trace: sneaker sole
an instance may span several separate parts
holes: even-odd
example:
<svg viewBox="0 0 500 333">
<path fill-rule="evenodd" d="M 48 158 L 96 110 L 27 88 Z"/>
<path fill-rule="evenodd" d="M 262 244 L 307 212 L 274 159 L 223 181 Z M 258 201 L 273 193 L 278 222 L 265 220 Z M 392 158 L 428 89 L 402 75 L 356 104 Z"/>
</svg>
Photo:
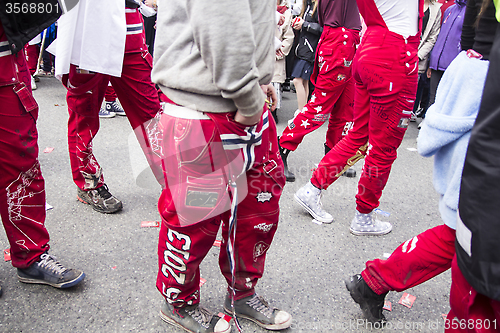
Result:
<svg viewBox="0 0 500 333">
<path fill-rule="evenodd" d="M 77 196 L 78 201 L 91 206 L 95 211 L 102 213 L 108 214 L 112 214 L 122 210 L 123 206 L 124 205 L 120 205 L 120 207 L 115 210 L 103 210 L 82 198 L 78 195 Z"/>
<path fill-rule="evenodd" d="M 328 224 L 333 222 L 333 217 L 331 220 L 327 220 L 321 217 L 314 213 L 314 211 L 307 206 L 295 193 L 294 195 L 295 201 L 301 205 L 314 219 L 323 223 L 327 223 Z"/>
<path fill-rule="evenodd" d="M 350 227 L 350 232 L 355 235 L 359 236 L 366 235 L 384 235 L 390 233 L 392 230 L 392 224 L 391 227 L 389 230 L 385 230 L 377 232 L 363 231 L 357 231 L 351 228 Z"/>
<path fill-rule="evenodd" d="M 18 275 L 18 277 L 19 281 L 24 283 L 31 284 L 42 284 L 51 286 L 55 288 L 62 289 L 69 288 L 74 286 L 80 283 L 85 277 L 85 273 L 83 271 L 78 277 L 70 281 L 62 283 L 57 284 L 42 280 L 29 278 L 22 277 Z"/>
<path fill-rule="evenodd" d="M 193 333 L 197 333 L 183 326 L 179 323 L 173 319 L 163 313 L 161 309 L 160 312 L 160 318 L 165 322 L 171 325 L 182 329 L 188 332 Z M 231 327 L 229 324 L 229 328 L 227 330 L 216 332 L 219 333 L 230 333 L 231 331 Z"/>
<path fill-rule="evenodd" d="M 292 322 L 292 318 L 290 315 L 290 319 L 283 323 L 279 324 L 265 324 L 252 317 L 247 316 L 242 314 L 240 314 L 236 317 L 249 320 L 253 322 L 259 326 L 269 330 L 282 330 L 290 327 Z M 233 316 L 233 312 L 224 306 L 224 311 L 231 316 Z"/>
</svg>

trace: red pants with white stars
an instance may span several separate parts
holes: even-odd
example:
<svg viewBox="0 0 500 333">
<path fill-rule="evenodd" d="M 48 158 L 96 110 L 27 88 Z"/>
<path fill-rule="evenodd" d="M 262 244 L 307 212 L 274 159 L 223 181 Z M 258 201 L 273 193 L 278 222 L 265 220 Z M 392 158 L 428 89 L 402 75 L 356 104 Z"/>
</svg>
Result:
<svg viewBox="0 0 500 333">
<path fill-rule="evenodd" d="M 355 82 L 355 91 L 353 121 L 353 127 L 344 138 L 335 145 L 323 158 L 311 178 L 311 183 L 318 188 L 325 189 L 337 179 L 344 171 L 366 155 L 365 163 L 358 185 L 358 192 L 356 196 L 357 210 L 361 213 L 368 214 L 379 205 L 379 201 L 389 176 L 392 165 L 397 156 L 397 149 L 401 143 L 407 129 L 416 93 L 418 59 L 417 55 L 418 35 L 406 39 L 381 26 L 374 26 L 367 29 L 353 63 L 353 78 Z"/>
<path fill-rule="evenodd" d="M 344 127 L 352 121 L 354 93 L 354 83 L 351 77 L 351 65 L 359 38 L 359 31 L 325 26 L 317 49 L 315 65 L 311 79 L 316 87 L 311 98 L 298 115 L 294 117 L 293 122 L 285 128 L 280 139 L 280 145 L 284 148 L 294 151 L 302 141 L 305 135 L 319 128 L 329 118 L 328 130 L 326 136 L 326 144 L 330 149 L 343 137 Z"/>
</svg>

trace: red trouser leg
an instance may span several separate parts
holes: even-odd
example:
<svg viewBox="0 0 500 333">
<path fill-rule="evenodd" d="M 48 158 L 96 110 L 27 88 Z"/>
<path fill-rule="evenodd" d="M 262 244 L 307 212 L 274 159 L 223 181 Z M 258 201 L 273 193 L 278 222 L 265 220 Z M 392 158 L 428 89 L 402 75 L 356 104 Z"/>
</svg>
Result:
<svg viewBox="0 0 500 333">
<path fill-rule="evenodd" d="M 37 45 L 31 45 L 27 44 L 25 47 L 26 56 L 26 60 L 28 65 L 29 71 L 31 75 L 35 74 L 37 66 L 38 60 L 39 50 L 39 46 Z"/>
<path fill-rule="evenodd" d="M 331 121 L 327 134 L 327 141 L 333 142 L 341 137 L 343 128 L 346 122 L 351 120 L 354 94 L 352 87 L 351 74 L 351 65 L 355 52 L 355 46 L 357 38 L 352 32 L 335 29 L 327 29 L 322 35 L 322 42 L 318 45 L 317 56 L 321 65 L 315 77 L 315 90 L 310 100 L 298 115 L 293 119 L 293 123 L 286 127 L 280 138 L 280 145 L 284 148 L 294 151 L 302 141 L 305 135 L 317 129 L 330 117 Z"/>
<path fill-rule="evenodd" d="M 116 94 L 114 89 L 113 86 L 108 84 L 108 85 L 106 88 L 104 97 L 106 102 L 111 102 L 116 101 L 117 97 L 117 94 Z"/>
<path fill-rule="evenodd" d="M 200 264 L 212 246 L 222 221 L 223 242 L 220 251 L 219 262 L 221 270 L 229 285 L 233 284 L 229 265 L 227 252 L 230 199 L 227 194 L 227 167 L 225 154 L 221 145 L 220 132 L 212 119 L 184 119 L 163 115 L 161 124 L 166 134 L 163 143 L 165 155 L 164 164 L 167 171 L 167 186 L 160 197 L 158 205 L 162 220 L 158 247 L 159 269 L 157 280 L 157 288 L 169 302 L 179 307 L 199 303 L 199 294 Z M 235 282 L 236 298 L 240 299 L 254 293 L 254 286 L 263 273 L 266 254 L 277 227 L 279 212 L 279 200 L 284 182 L 282 173 L 283 167 L 277 149 L 275 122 L 270 122 L 260 145 L 251 150 L 256 156 L 254 167 L 238 179 L 238 196 L 242 199 L 237 206 L 237 222 L 235 244 L 236 269 Z M 226 121 L 227 126 L 242 130 L 236 123 L 227 121 L 225 113 L 217 120 Z M 272 170 L 268 169 L 269 174 L 263 171 L 264 165 L 277 166 Z M 273 163 L 265 164 L 272 159 Z M 275 177 L 280 177 L 278 183 Z M 271 145 L 269 140 L 274 140 Z"/>
<path fill-rule="evenodd" d="M 154 124 L 153 118 L 157 115 L 160 110 L 160 104 L 158 92 L 151 80 L 152 56 L 146 51 L 142 53 L 125 53 L 124 57 L 123 68 L 121 77 L 110 77 L 110 80 L 131 125 L 139 142 L 153 173 L 160 184 L 163 184 L 163 175 L 160 164 L 158 160 L 158 154 L 155 148 L 154 135 L 152 135 Z"/>
<path fill-rule="evenodd" d="M 92 141 L 99 129 L 99 119 L 98 115 L 108 81 L 108 76 L 100 74 L 87 74 L 77 73 L 76 66 L 71 65 L 69 74 L 63 77 L 63 81 L 68 89 L 67 98 L 69 116 L 68 125 L 68 145 L 73 178 L 76 185 L 83 190 L 88 190 L 97 188 L 104 184 L 104 180 L 101 168 L 94 156 L 92 150 Z"/>
<path fill-rule="evenodd" d="M 400 35 L 393 35 L 387 31 L 387 36 L 380 36 L 376 34 L 366 35 L 363 43 L 356 56 L 354 67 L 354 77 L 356 81 L 353 118 L 355 123 L 349 132 L 322 160 L 311 179 L 313 185 L 325 189 L 339 177 L 342 171 L 351 166 L 367 154 L 356 197 L 357 209 L 360 213 L 368 213 L 378 206 L 380 197 L 388 179 L 392 164 L 397 156 L 396 151 L 400 144 L 406 131 L 416 92 L 417 67 L 416 46 L 414 41 L 406 43 Z M 366 145 L 369 140 L 369 152 Z"/>
<path fill-rule="evenodd" d="M 366 263 L 366 268 L 361 274 L 370 288 L 378 294 L 382 294 L 388 291 L 402 291 L 420 284 L 442 273 L 450 268 L 452 259 L 455 254 L 455 230 L 443 224 L 425 231 L 400 245 L 391 255 L 387 260 L 375 259 Z"/>
<path fill-rule="evenodd" d="M 38 135 L 36 124 L 38 113 L 38 108 L 28 113 L 17 94 L 13 90 L 13 85 L 0 87 L 0 98 L 2 105 L 0 110 L 0 213 L 2 220 L 11 249 L 12 265 L 19 268 L 25 268 L 40 258 L 38 257 L 49 249 L 49 235 L 44 225 L 45 221 L 45 193 L 44 182 L 38 160 L 38 147 L 37 143 Z M 23 78 L 27 91 L 31 96 L 31 88 L 28 72 L 25 68 L 27 75 Z"/>
<path fill-rule="evenodd" d="M 121 77 L 108 77 L 117 95 L 131 125 L 135 129 L 139 126 L 143 125 L 156 116 L 160 108 L 158 93 L 151 79 L 152 59 L 150 54 L 147 51 L 142 53 L 125 53 L 123 63 L 123 68 Z"/>
<path fill-rule="evenodd" d="M 450 291 L 450 303 L 451 309 L 444 324 L 446 333 L 456 332 L 471 333 L 475 332 L 482 333 L 492 332 L 500 332 L 500 302 L 478 293 L 467 281 L 458 267 L 456 255 L 452 260 L 451 269 L 452 283 Z"/>
<path fill-rule="evenodd" d="M 351 78 L 346 84 L 342 94 L 332 110 L 328 125 L 328 129 L 326 135 L 326 145 L 330 148 L 334 147 L 342 138 L 343 136 L 347 135 L 347 132 L 352 124 L 353 117 L 354 95 L 354 79 Z"/>
</svg>

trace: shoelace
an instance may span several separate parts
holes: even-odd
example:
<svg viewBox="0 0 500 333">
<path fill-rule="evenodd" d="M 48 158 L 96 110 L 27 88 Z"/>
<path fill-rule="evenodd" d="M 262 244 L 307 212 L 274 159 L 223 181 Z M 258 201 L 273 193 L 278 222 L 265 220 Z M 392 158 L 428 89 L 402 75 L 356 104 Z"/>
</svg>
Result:
<svg viewBox="0 0 500 333">
<path fill-rule="evenodd" d="M 271 318 L 274 309 L 270 308 L 268 304 L 264 299 L 263 297 L 259 296 L 255 296 L 255 297 L 248 301 L 247 304 L 257 311 L 263 314 L 268 318 Z"/>
<path fill-rule="evenodd" d="M 106 200 L 107 199 L 111 198 L 112 196 L 109 192 L 108 188 L 106 184 L 102 184 L 104 185 L 100 187 L 96 189 L 96 190 L 101 197 Z"/>
<path fill-rule="evenodd" d="M 200 306 L 199 306 L 192 310 L 186 310 L 187 313 L 195 320 L 201 325 L 205 328 L 208 328 L 210 325 L 210 321 L 212 317 L 212 315 L 209 310 L 206 309 Z"/>
<path fill-rule="evenodd" d="M 47 270 L 53 273 L 59 274 L 61 275 L 65 273 L 65 272 L 69 270 L 66 268 L 61 264 L 57 261 L 56 257 L 53 256 L 48 254 L 42 254 L 40 258 L 41 258 L 41 260 L 38 264 L 39 267 Z"/>
</svg>

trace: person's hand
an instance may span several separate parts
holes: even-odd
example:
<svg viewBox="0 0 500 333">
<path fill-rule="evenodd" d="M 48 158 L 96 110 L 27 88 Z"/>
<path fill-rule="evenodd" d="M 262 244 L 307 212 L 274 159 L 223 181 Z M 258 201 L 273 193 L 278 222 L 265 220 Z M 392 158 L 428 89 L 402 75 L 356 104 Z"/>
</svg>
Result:
<svg viewBox="0 0 500 333">
<path fill-rule="evenodd" d="M 278 26 L 284 25 L 283 24 L 285 21 L 285 16 L 284 14 L 280 14 L 280 16 L 278 22 Z"/>
<path fill-rule="evenodd" d="M 279 60 L 284 58 L 285 56 L 282 50 L 280 49 L 282 48 L 280 48 L 276 50 L 276 58 Z"/>
<path fill-rule="evenodd" d="M 264 107 L 258 113 L 250 117 L 244 116 L 238 110 L 234 117 L 235 121 L 246 126 L 250 126 L 254 125 L 258 123 L 261 117 Z M 268 85 L 262 85 L 261 87 L 264 93 L 267 97 L 267 101 L 270 106 L 270 110 L 273 111 L 276 109 L 276 105 L 275 101 L 277 100 L 277 96 L 273 86 L 270 84 Z"/>
<path fill-rule="evenodd" d="M 303 25 L 304 20 L 302 18 L 298 17 L 294 20 L 292 28 L 296 30 L 301 30 L 301 29 Z"/>
<path fill-rule="evenodd" d="M 427 73 L 427 78 L 429 78 L 430 80 L 431 76 L 431 72 L 432 74 L 431 68 L 429 68 L 428 67 L 427 71 L 426 75 Z"/>
<path fill-rule="evenodd" d="M 144 4 L 149 7 L 154 8 L 156 8 L 157 0 L 144 0 Z"/>
<path fill-rule="evenodd" d="M 266 103 L 268 103 L 271 112 L 275 111 L 277 103 L 277 94 L 272 84 L 268 84 L 270 85 L 262 85 L 261 87 L 265 95 L 267 96 Z"/>
</svg>

